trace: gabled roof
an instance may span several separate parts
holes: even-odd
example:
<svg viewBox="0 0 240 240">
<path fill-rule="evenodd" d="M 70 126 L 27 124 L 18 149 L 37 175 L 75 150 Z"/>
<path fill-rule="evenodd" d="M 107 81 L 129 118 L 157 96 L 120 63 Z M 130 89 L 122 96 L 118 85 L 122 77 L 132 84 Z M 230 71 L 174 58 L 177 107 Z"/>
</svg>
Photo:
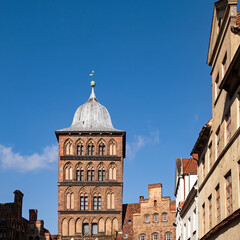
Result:
<svg viewBox="0 0 240 240">
<path fill-rule="evenodd" d="M 197 161 L 192 158 L 188 159 L 182 159 L 183 170 L 183 174 L 196 173 L 197 173 Z"/>
</svg>

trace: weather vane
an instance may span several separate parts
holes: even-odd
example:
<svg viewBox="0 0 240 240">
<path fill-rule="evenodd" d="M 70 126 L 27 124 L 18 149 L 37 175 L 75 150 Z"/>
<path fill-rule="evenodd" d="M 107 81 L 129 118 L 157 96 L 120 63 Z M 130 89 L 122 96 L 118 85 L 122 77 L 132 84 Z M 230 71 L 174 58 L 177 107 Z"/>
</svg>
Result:
<svg viewBox="0 0 240 240">
<path fill-rule="evenodd" d="M 96 84 L 94 80 L 94 71 L 93 69 L 91 74 L 88 74 L 92 77 L 91 86 L 94 87 L 95 87 Z"/>
</svg>

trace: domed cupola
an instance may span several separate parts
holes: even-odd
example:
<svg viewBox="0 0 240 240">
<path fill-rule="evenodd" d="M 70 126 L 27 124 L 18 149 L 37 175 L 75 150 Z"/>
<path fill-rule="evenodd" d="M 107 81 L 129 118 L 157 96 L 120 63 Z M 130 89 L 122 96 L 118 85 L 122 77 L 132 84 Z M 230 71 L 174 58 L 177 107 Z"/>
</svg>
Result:
<svg viewBox="0 0 240 240">
<path fill-rule="evenodd" d="M 111 118 L 107 109 L 97 101 L 94 90 L 95 85 L 97 84 L 92 79 L 91 83 L 92 91 L 90 96 L 87 102 L 79 107 L 76 111 L 74 115 L 73 121 L 71 127 L 60 130 L 58 131 L 68 131 L 72 132 L 85 131 L 117 131 L 121 131 L 116 129 L 115 129 L 112 124 Z"/>
</svg>

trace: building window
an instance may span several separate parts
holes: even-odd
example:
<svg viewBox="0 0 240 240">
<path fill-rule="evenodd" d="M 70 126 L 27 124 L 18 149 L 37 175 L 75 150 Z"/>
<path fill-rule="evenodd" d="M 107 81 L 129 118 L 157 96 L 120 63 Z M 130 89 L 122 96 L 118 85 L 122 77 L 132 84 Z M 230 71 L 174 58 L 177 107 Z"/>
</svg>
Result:
<svg viewBox="0 0 240 240">
<path fill-rule="evenodd" d="M 211 194 L 208 198 L 209 202 L 209 230 L 212 229 L 212 196 Z"/>
<path fill-rule="evenodd" d="M 84 155 L 83 152 L 84 148 L 83 147 L 83 142 L 82 144 L 81 142 L 77 144 L 77 155 L 81 155 L 80 156 Z"/>
<path fill-rule="evenodd" d="M 101 167 L 98 171 L 98 181 L 105 181 L 105 171 L 104 167 Z"/>
<path fill-rule="evenodd" d="M 84 196 L 81 196 L 80 199 L 80 210 L 88 210 L 88 197 Z"/>
<path fill-rule="evenodd" d="M 219 74 L 218 74 L 215 81 L 215 101 L 218 96 L 219 92 Z"/>
<path fill-rule="evenodd" d="M 204 180 L 206 172 L 204 171 L 206 171 L 205 164 L 205 156 L 203 156 L 202 161 L 202 175 Z"/>
<path fill-rule="evenodd" d="M 93 167 L 91 167 L 91 164 L 88 168 L 87 173 L 87 181 L 94 181 L 95 179 L 95 172 Z"/>
<path fill-rule="evenodd" d="M 140 235 L 140 240 L 145 240 L 145 238 L 146 240 L 145 235 L 141 234 L 143 235 Z"/>
<path fill-rule="evenodd" d="M 154 207 L 157 207 L 157 200 L 154 200 Z"/>
<path fill-rule="evenodd" d="M 205 226 L 205 202 L 202 206 L 202 220 L 203 226 L 202 224 L 203 230 L 202 228 L 203 232 L 203 236 L 205 233 L 205 229 L 206 231 Z"/>
<path fill-rule="evenodd" d="M 83 175 L 84 171 L 83 171 L 82 167 L 77 166 L 76 173 L 76 181 L 81 181 L 85 180 L 83 179 Z"/>
<path fill-rule="evenodd" d="M 116 143 L 112 140 L 110 143 L 109 147 L 109 151 L 110 155 L 116 155 Z"/>
<path fill-rule="evenodd" d="M 222 79 L 226 73 L 227 69 L 227 62 L 226 64 L 227 60 L 227 54 L 226 52 L 222 62 Z"/>
<path fill-rule="evenodd" d="M 220 154 L 221 150 L 220 147 L 220 126 L 219 126 L 216 132 L 216 160 L 217 158 Z M 212 164 L 211 165 L 212 167 Z"/>
<path fill-rule="evenodd" d="M 149 223 L 150 218 L 148 214 L 147 214 L 143 217 L 145 217 L 145 223 Z"/>
<path fill-rule="evenodd" d="M 83 223 L 83 235 L 88 235 L 89 233 L 89 224 L 87 223 Z"/>
<path fill-rule="evenodd" d="M 226 193 L 227 209 L 227 216 L 229 216 L 232 212 L 232 181 L 231 172 L 230 172 L 226 175 L 225 179 L 226 177 Z"/>
<path fill-rule="evenodd" d="M 91 140 L 88 144 L 88 155 L 93 156 L 94 154 L 94 144 Z"/>
<path fill-rule="evenodd" d="M 98 224 L 96 223 L 92 223 L 92 233 L 93 235 L 98 234 Z"/>
<path fill-rule="evenodd" d="M 107 209 L 115 209 L 115 196 L 111 189 L 110 189 L 107 194 Z"/>
<path fill-rule="evenodd" d="M 65 169 L 64 172 L 65 176 L 65 180 L 72 180 L 73 179 L 72 176 L 73 175 L 72 172 L 73 172 L 71 164 L 70 165 L 69 163 L 65 165 Z"/>
<path fill-rule="evenodd" d="M 93 200 L 93 209 L 96 210 L 101 210 L 101 197 L 94 197 Z"/>
<path fill-rule="evenodd" d="M 158 239 L 158 235 L 159 234 L 155 233 L 153 235 L 153 240 L 158 240 L 159 238 Z"/>
<path fill-rule="evenodd" d="M 220 202 L 220 194 L 219 183 L 216 188 L 216 213 L 217 223 L 219 223 L 221 219 L 221 215 Z"/>
<path fill-rule="evenodd" d="M 65 155 L 73 155 L 73 146 L 71 141 L 69 140 L 67 140 L 65 144 Z"/>
<path fill-rule="evenodd" d="M 171 233 L 167 232 L 169 233 L 166 233 L 166 240 L 171 240 Z"/>
<path fill-rule="evenodd" d="M 229 110 L 225 117 L 226 123 L 226 138 L 227 144 L 231 138 L 231 115 L 230 108 Z"/>
<path fill-rule="evenodd" d="M 99 155 L 105 155 L 105 145 L 102 141 L 99 145 Z"/>
<path fill-rule="evenodd" d="M 156 212 L 154 215 L 154 222 L 158 222 L 158 214 Z"/>
<path fill-rule="evenodd" d="M 74 194 L 73 193 L 69 193 L 69 191 L 66 195 L 66 207 L 68 210 L 73 209 L 74 209 Z"/>
<path fill-rule="evenodd" d="M 111 164 L 109 168 L 109 177 L 108 175 L 109 180 L 116 180 L 116 168 L 114 164 Z"/>
<path fill-rule="evenodd" d="M 209 145 L 208 150 L 209 156 L 208 154 L 209 158 L 209 168 L 213 167 L 212 166 L 213 161 L 212 152 L 212 141 Z"/>
<path fill-rule="evenodd" d="M 162 221 L 166 222 L 167 220 L 167 213 L 163 213 L 162 216 Z"/>
</svg>

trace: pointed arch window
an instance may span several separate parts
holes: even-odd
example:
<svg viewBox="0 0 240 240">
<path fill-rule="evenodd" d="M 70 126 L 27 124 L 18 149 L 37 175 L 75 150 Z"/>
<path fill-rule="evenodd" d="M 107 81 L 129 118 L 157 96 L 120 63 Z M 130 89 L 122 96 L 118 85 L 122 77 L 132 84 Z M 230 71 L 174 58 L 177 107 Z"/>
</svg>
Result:
<svg viewBox="0 0 240 240">
<path fill-rule="evenodd" d="M 102 205 L 101 202 L 102 204 L 101 197 L 101 196 L 94 196 L 93 199 L 93 210 L 101 210 Z"/>
<path fill-rule="evenodd" d="M 110 143 L 109 148 L 109 154 L 112 155 L 116 155 L 116 145 L 115 141 L 112 140 Z"/>
<path fill-rule="evenodd" d="M 88 199 L 87 195 L 81 195 L 80 198 L 80 210 L 88 210 Z"/>
<path fill-rule="evenodd" d="M 74 209 L 74 193 L 70 192 L 69 191 L 66 195 L 66 208 L 69 210 Z"/>
<path fill-rule="evenodd" d="M 84 147 L 82 142 L 80 141 L 77 145 L 77 155 L 80 156 L 84 155 Z"/>
<path fill-rule="evenodd" d="M 94 181 L 95 179 L 95 172 L 93 166 L 90 164 L 87 169 L 87 181 Z"/>
<path fill-rule="evenodd" d="M 98 181 L 105 181 L 105 174 L 106 176 L 104 165 L 101 163 L 98 168 Z"/>
<path fill-rule="evenodd" d="M 68 164 L 66 164 L 64 170 L 65 180 L 72 180 L 73 178 L 73 176 L 72 167 L 70 163 Z"/>
<path fill-rule="evenodd" d="M 88 155 L 93 156 L 94 154 L 94 145 L 93 141 L 90 141 L 88 144 Z"/>
<path fill-rule="evenodd" d="M 113 190 L 109 190 L 107 194 L 107 209 L 115 209 L 115 196 L 113 192 L 111 191 Z"/>
<path fill-rule="evenodd" d="M 76 181 L 84 181 L 84 171 L 82 167 L 78 166 L 77 165 L 76 174 Z"/>
<path fill-rule="evenodd" d="M 66 140 L 65 147 L 65 155 L 73 155 L 73 145 L 71 141 L 69 139 L 67 142 Z"/>
<path fill-rule="evenodd" d="M 116 168 L 115 164 L 111 164 L 109 168 L 109 177 L 108 175 L 109 180 L 116 180 Z"/>
<path fill-rule="evenodd" d="M 102 142 L 100 142 L 99 147 L 99 155 L 105 155 L 105 144 Z"/>
</svg>

